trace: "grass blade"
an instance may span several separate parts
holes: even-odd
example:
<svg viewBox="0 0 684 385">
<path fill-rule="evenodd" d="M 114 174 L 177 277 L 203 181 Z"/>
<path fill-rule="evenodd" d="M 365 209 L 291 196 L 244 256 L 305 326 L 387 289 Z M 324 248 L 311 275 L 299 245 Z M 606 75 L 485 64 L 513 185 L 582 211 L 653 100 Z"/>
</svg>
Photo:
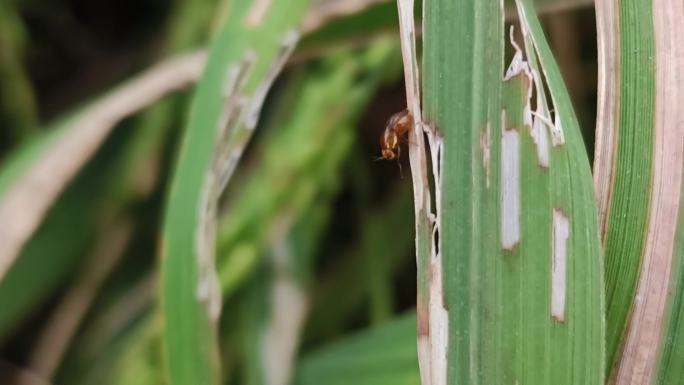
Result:
<svg viewBox="0 0 684 385">
<path fill-rule="evenodd" d="M 196 79 L 204 60 L 203 54 L 192 54 L 160 64 L 109 94 L 99 101 L 81 111 L 53 129 L 55 132 L 40 138 L 20 149 L 0 176 L 0 217 L 5 218 L 0 225 L 0 272 L 0 281 L 12 265 L 25 244 L 39 226 L 48 210 L 64 189 L 85 163 L 89 160 L 119 121 L 156 101 L 167 93 L 184 87 Z"/>
<path fill-rule="evenodd" d="M 684 260 L 681 256 L 684 256 L 684 210 L 680 209 L 684 206 L 684 191 L 680 191 L 679 214 L 675 247 L 672 260 L 671 274 L 669 278 L 670 283 L 662 329 L 661 341 L 657 355 L 656 371 L 653 375 L 653 384 L 675 384 L 680 383 L 684 377 Z"/>
<path fill-rule="evenodd" d="M 302 0 L 291 2 L 245 1 L 230 2 L 228 17 L 212 46 L 207 66 L 194 98 L 188 123 L 170 193 L 163 232 L 162 288 L 164 316 L 164 349 L 169 380 L 172 385 L 219 384 L 219 373 L 215 324 L 220 313 L 220 289 L 214 266 L 214 241 L 217 199 L 230 176 L 252 131 L 255 127 L 261 105 L 268 89 L 296 43 L 296 27 L 303 16 L 307 2 Z"/>
<path fill-rule="evenodd" d="M 416 325 L 415 314 L 412 312 L 380 326 L 343 339 L 329 346 L 304 356 L 299 364 L 294 385 L 315 385 L 319 384 L 336 385 L 350 384 L 361 385 L 417 385 L 419 381 L 415 343 L 415 331 Z"/>
<path fill-rule="evenodd" d="M 606 272 L 607 295 L 610 302 L 607 310 L 610 383 L 627 384 L 676 383 L 680 381 L 684 361 L 677 345 L 682 326 L 679 320 L 682 312 L 681 259 L 682 224 L 680 218 L 684 144 L 681 139 L 684 135 L 684 115 L 680 106 L 684 88 L 684 81 L 680 75 L 684 69 L 684 50 L 680 43 L 684 36 L 684 28 L 680 22 L 684 14 L 684 5 L 679 1 L 663 1 L 641 2 L 625 1 L 618 4 L 597 4 L 597 9 L 601 62 L 600 71 L 601 79 L 595 175 L 607 261 Z"/>
<path fill-rule="evenodd" d="M 500 383 L 547 384 L 602 383 L 603 373 L 603 309 L 602 264 L 589 163 L 568 94 L 544 37 L 531 0 L 516 1 L 524 42 L 524 50 L 512 41 L 516 53 L 504 74 L 504 18 L 502 6 L 493 2 L 431 0 L 424 3 L 424 96 L 422 132 L 427 136 L 436 196 L 434 219 L 429 232 L 417 232 L 417 244 L 431 244 L 428 263 L 418 254 L 420 280 L 428 281 L 427 315 L 419 294 L 418 315 L 419 333 L 427 335 L 430 350 L 418 350 L 423 384 L 496 384 Z M 427 317 L 429 328 L 419 326 Z M 421 264 L 430 265 L 421 271 Z"/>
<path fill-rule="evenodd" d="M 646 238 L 635 234 L 644 234 L 648 222 L 653 162 L 655 95 L 654 28 L 650 3 L 641 1 L 624 1 L 619 4 L 608 2 L 597 3 L 597 19 L 600 59 L 599 101 L 594 171 L 594 179 L 599 207 L 600 226 L 606 262 L 606 356 L 609 371 L 615 360 L 635 294 Z"/>
<path fill-rule="evenodd" d="M 10 143 L 17 143 L 26 138 L 36 130 L 38 121 L 34 92 L 22 62 L 24 49 L 26 45 L 27 35 L 22 19 L 12 2 L 1 2 L 0 7 L 0 50 L 2 54 L 0 58 L 0 112 L 2 132 L 0 132 L 0 151 L 4 151 Z"/>
</svg>

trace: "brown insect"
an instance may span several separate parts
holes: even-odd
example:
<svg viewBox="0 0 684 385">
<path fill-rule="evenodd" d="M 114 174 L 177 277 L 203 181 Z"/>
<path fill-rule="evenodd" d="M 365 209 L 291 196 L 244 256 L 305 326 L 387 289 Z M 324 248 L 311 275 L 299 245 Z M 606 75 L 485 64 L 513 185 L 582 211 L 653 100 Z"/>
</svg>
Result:
<svg viewBox="0 0 684 385">
<path fill-rule="evenodd" d="M 411 114 L 408 110 L 404 110 L 391 116 L 386 125 L 380 141 L 382 153 L 381 159 L 390 160 L 398 159 L 400 155 L 400 149 L 401 141 L 404 140 L 411 129 L 413 125 L 413 118 Z"/>
</svg>

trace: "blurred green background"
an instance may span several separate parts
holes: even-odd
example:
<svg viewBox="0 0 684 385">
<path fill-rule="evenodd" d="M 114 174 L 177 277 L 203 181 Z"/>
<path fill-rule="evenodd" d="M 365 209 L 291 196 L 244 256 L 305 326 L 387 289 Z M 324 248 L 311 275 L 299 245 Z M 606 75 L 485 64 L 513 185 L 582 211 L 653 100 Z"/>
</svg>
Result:
<svg viewBox="0 0 684 385">
<path fill-rule="evenodd" d="M 287 333 L 293 334 L 295 354 L 281 356 L 296 384 L 418 384 L 413 314 L 416 281 L 413 247 L 413 211 L 407 159 L 402 158 L 403 176 L 396 162 L 378 161 L 380 136 L 387 118 L 405 106 L 395 7 L 392 3 L 375 1 L 353 13 L 315 19 L 266 99 L 259 124 L 234 176 L 220 200 L 216 258 L 224 304 L 219 333 L 224 382 L 239 384 L 275 383 L 266 376 L 259 350 L 280 306 L 274 301 L 273 288 L 284 282 L 296 289 L 303 306 L 290 309 L 301 317 Z M 187 88 L 118 123 L 93 156 L 59 196 L 0 283 L 0 384 L 166 384 L 161 346 L 161 322 L 158 301 L 159 233 L 181 136 L 186 123 L 192 90 Z M 205 48 L 221 22 L 226 5 L 223 0 L 165 1 L 2 0 L 0 7 L 0 198 L 20 173 L 18 164 L 40 156 L 46 143 L 70 124 L 64 117 L 73 116 L 128 79 L 162 59 Z M 592 149 L 596 99 L 596 36 L 593 9 L 583 6 L 545 14 L 543 20 L 574 101 L 588 147 Z M 292 259 L 285 267 L 281 263 L 283 252 Z M 18 219 L 4 217 L 0 221 L 10 223 Z"/>
</svg>

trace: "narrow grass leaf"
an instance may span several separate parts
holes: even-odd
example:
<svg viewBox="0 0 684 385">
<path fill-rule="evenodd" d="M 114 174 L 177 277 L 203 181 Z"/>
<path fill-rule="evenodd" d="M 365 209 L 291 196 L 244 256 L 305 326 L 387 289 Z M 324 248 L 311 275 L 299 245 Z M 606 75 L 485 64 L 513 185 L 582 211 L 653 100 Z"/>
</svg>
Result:
<svg viewBox="0 0 684 385">
<path fill-rule="evenodd" d="M 637 1 L 624 1 L 619 3 L 607 2 L 598 2 L 596 6 L 599 49 L 599 98 L 594 169 L 594 180 L 598 204 L 600 227 L 605 256 L 606 304 L 606 356 L 609 372 L 615 361 L 632 306 L 644 252 L 651 194 L 654 144 L 655 89 L 656 85 L 654 53 L 655 41 L 651 2 Z"/>
<path fill-rule="evenodd" d="M 318 384 L 339 385 L 347 384 L 364 385 L 416 385 L 420 383 L 415 345 L 415 331 L 416 325 L 415 314 L 411 312 L 378 327 L 370 329 L 337 341 L 326 347 L 308 354 L 301 359 L 294 382 L 295 385 L 314 385 Z"/>
<path fill-rule="evenodd" d="M 192 103 L 190 115 L 172 185 L 164 224 L 162 246 L 162 289 L 164 316 L 164 348 L 167 371 L 171 385 L 216 384 L 220 382 L 220 375 L 215 324 L 220 314 L 221 298 L 214 258 L 217 200 L 230 177 L 256 124 L 262 104 L 267 92 L 295 45 L 298 37 L 297 26 L 303 16 L 307 1 L 279 2 L 242 0 L 230 3 L 227 10 L 227 18 L 210 50 L 208 63 Z"/>
<path fill-rule="evenodd" d="M 429 258 L 427 269 L 419 272 L 428 283 L 427 313 L 418 306 L 419 333 L 425 334 L 429 348 L 418 347 L 423 384 L 553 384 L 601 383 L 603 378 L 603 269 L 589 162 L 568 94 L 544 36 L 531 1 L 516 1 L 523 39 L 519 44 L 504 28 L 503 6 L 494 2 L 429 0 L 424 7 L 423 120 L 417 127 L 427 140 L 435 191 L 435 210 L 426 216 L 434 219 L 426 236 L 419 230 L 417 244 L 431 244 Z M 512 44 L 514 55 L 504 68 L 504 45 Z M 430 328 L 419 327 L 425 317 Z"/>
<path fill-rule="evenodd" d="M 599 110 L 595 175 L 607 261 L 606 274 L 609 305 L 607 313 L 608 331 L 609 384 L 634 384 L 679 383 L 684 365 L 683 355 L 677 346 L 682 330 L 681 242 L 682 236 L 681 208 L 682 174 L 684 170 L 684 113 L 680 107 L 684 92 L 684 49 L 680 43 L 684 37 L 684 4 L 680 1 L 656 1 L 645 2 L 624 1 L 617 4 L 597 4 L 598 27 L 601 57 Z"/>
</svg>

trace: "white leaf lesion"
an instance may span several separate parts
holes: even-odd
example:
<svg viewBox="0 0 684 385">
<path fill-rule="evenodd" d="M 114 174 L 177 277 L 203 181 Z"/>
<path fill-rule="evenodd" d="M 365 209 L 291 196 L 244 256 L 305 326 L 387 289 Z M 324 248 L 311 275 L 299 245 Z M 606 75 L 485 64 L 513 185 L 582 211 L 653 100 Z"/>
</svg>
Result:
<svg viewBox="0 0 684 385">
<path fill-rule="evenodd" d="M 231 65 L 226 69 L 222 90 L 224 101 L 216 130 L 215 146 L 213 150 L 210 166 L 205 173 L 198 208 L 195 241 L 198 275 L 196 295 L 198 300 L 204 304 L 209 319 L 216 322 L 220 315 L 222 302 L 221 297 L 221 289 L 215 262 L 216 228 L 217 224 L 218 200 L 239 160 L 240 154 L 230 144 L 231 137 L 243 119 L 245 109 L 249 99 L 243 90 L 257 61 L 257 54 L 252 50 L 248 50 L 238 62 Z"/>
<path fill-rule="evenodd" d="M 251 130 L 255 129 L 257 124 L 260 113 L 267 94 L 276 79 L 293 53 L 299 39 L 300 35 L 299 31 L 293 29 L 286 32 L 281 42 L 280 48 L 274 60 L 268 69 L 263 81 L 258 86 L 252 97 L 245 122 L 246 127 Z"/>
<path fill-rule="evenodd" d="M 512 250 L 520 241 L 521 190 L 520 179 L 520 141 L 518 129 L 508 129 L 506 119 L 506 111 L 502 110 L 501 122 L 502 128 L 501 157 L 501 188 L 500 192 L 501 208 L 501 236 L 502 248 L 506 250 Z"/>
<path fill-rule="evenodd" d="M 198 271 L 198 277 L 196 295 L 198 300 L 204 304 L 209 319 L 216 322 L 220 315 L 222 302 L 221 297 L 221 289 L 215 264 L 215 251 L 218 192 L 215 175 L 209 172 L 205 177 L 198 212 L 198 224 L 196 227 L 196 251 Z"/>
<path fill-rule="evenodd" d="M 552 256 L 551 315 L 555 321 L 560 322 L 565 322 L 566 304 L 566 298 L 567 282 L 566 284 L 568 250 L 567 245 L 570 232 L 570 224 L 569 219 L 564 212 L 559 209 L 554 208 L 552 212 Z"/>
<path fill-rule="evenodd" d="M 509 81 L 522 75 L 527 86 L 524 105 L 522 113 L 523 125 L 530 130 L 530 134 L 535 144 L 538 166 L 545 168 L 549 168 L 550 146 L 550 138 L 554 146 L 562 145 L 565 141 L 562 130 L 559 114 L 552 115 L 548 104 L 543 81 L 538 70 L 535 53 L 529 46 L 530 40 L 526 38 L 525 51 L 519 46 L 515 39 L 513 26 L 511 27 L 509 36 L 510 42 L 515 51 L 514 56 L 503 78 L 504 81 Z M 534 99 L 535 107 L 531 106 Z M 528 59 L 524 59 L 526 54 Z"/>
<path fill-rule="evenodd" d="M 551 132 L 551 142 L 554 147 L 558 147 L 565 144 L 565 137 L 561 117 L 558 111 L 552 111 L 547 98 L 545 85 L 548 76 L 544 67 L 539 64 L 537 59 L 539 54 L 539 50 L 535 41 L 534 37 L 530 32 L 530 25 L 520 0 L 516 0 L 516 4 L 522 33 L 525 44 L 525 51 L 533 78 L 537 99 L 537 107 L 536 112 L 537 116 L 543 116 L 548 119 L 543 123 L 554 122 L 548 126 Z M 552 92 L 549 92 L 549 98 L 553 106 L 557 106 L 557 102 Z"/>
</svg>

